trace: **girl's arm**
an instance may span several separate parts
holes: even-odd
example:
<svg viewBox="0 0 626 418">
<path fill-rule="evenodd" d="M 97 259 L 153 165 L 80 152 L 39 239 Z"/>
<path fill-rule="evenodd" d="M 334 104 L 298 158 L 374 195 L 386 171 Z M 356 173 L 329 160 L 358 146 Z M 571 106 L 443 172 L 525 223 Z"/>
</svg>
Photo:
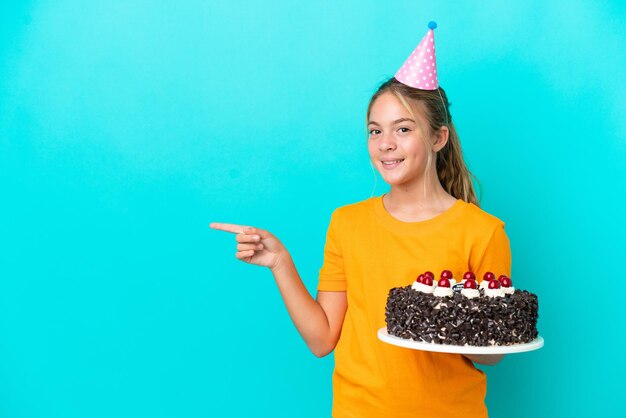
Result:
<svg viewBox="0 0 626 418">
<path fill-rule="evenodd" d="M 271 269 L 291 319 L 309 348 L 318 357 L 322 357 L 333 351 L 339 339 L 347 307 L 347 299 L 345 291 L 332 292 L 328 291 L 320 291 L 317 296 L 317 300 L 313 299 L 304 285 L 289 254 L 285 251 L 276 267 Z"/>
<path fill-rule="evenodd" d="M 236 234 L 237 248 L 236 258 L 250 264 L 267 267 L 271 270 L 273 274 L 288 311 L 297 329 L 307 345 L 316 356 L 321 357 L 330 353 L 335 347 L 339 338 L 347 307 L 347 301 L 346 292 L 335 292 L 319 291 L 316 301 L 309 293 L 300 277 L 289 253 L 280 240 L 267 230 L 242 225 L 221 223 L 210 223 L 211 228 Z"/>
<path fill-rule="evenodd" d="M 474 362 L 479 364 L 486 365 L 494 365 L 500 362 L 504 358 L 504 354 L 481 355 L 475 354 L 469 355 L 471 354 L 465 354 L 464 356 Z"/>
</svg>

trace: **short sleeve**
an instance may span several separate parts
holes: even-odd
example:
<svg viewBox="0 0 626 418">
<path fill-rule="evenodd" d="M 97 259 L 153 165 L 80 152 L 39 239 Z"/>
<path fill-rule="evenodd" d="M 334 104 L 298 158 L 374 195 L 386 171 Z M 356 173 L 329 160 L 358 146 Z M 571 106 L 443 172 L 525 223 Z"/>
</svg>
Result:
<svg viewBox="0 0 626 418">
<path fill-rule="evenodd" d="M 346 291 L 347 285 L 344 268 L 344 260 L 339 240 L 337 234 L 338 225 L 337 218 L 337 210 L 331 216 L 330 224 L 327 231 L 324 252 L 324 260 L 319 275 L 318 291 Z"/>
<path fill-rule="evenodd" d="M 496 228 L 485 246 L 481 257 L 479 257 L 477 264 L 471 269 L 476 273 L 477 279 L 482 280 L 484 273 L 489 271 L 495 274 L 496 278 L 503 275 L 511 276 L 511 262 L 512 260 L 509 239 L 504 229 L 504 223 L 500 223 Z"/>
</svg>

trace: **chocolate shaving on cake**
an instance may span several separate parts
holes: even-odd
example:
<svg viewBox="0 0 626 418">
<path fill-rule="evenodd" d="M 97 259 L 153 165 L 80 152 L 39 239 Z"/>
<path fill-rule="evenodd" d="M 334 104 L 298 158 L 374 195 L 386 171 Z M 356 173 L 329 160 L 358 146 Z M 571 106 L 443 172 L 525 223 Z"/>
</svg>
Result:
<svg viewBox="0 0 626 418">
<path fill-rule="evenodd" d="M 413 290 L 410 286 L 391 289 L 388 296 L 385 313 L 388 333 L 398 337 L 423 342 L 443 344 L 482 346 L 499 345 L 509 345 L 527 343 L 537 338 L 538 300 L 536 295 L 527 291 L 517 290 L 512 294 L 494 298 L 484 297 L 484 291 L 480 290 L 481 297 L 469 299 L 456 292 L 452 297 L 443 298 Z"/>
</svg>

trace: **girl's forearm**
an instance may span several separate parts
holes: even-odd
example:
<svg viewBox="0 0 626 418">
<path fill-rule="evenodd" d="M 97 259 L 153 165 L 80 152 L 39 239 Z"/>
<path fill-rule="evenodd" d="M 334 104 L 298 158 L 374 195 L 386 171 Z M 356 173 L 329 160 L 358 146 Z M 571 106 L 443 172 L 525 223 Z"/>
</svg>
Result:
<svg viewBox="0 0 626 418">
<path fill-rule="evenodd" d="M 476 363 L 484 365 L 494 365 L 500 362 L 504 358 L 504 354 L 481 355 L 475 354 L 469 355 L 471 354 L 465 354 L 464 356 Z"/>
<path fill-rule="evenodd" d="M 276 267 L 270 269 L 274 277 L 289 314 L 295 326 L 309 348 L 316 356 L 321 357 L 333 350 L 329 323 L 325 312 L 322 307 L 310 294 L 304 285 L 289 254 L 285 254 Z"/>
</svg>

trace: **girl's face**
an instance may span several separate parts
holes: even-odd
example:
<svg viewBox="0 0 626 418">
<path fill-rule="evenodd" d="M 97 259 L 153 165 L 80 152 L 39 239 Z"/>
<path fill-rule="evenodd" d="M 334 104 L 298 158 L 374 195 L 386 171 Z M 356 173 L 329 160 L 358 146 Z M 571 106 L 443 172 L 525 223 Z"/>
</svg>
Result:
<svg viewBox="0 0 626 418">
<path fill-rule="evenodd" d="M 414 113 L 418 119 L 417 122 L 393 93 L 387 91 L 377 98 L 371 107 L 368 128 L 369 132 L 368 149 L 372 164 L 377 168 L 386 183 L 392 186 L 416 184 L 424 175 L 429 153 L 424 141 L 431 138 L 424 138 L 420 126 L 427 132 L 428 123 L 422 112 L 415 109 Z M 391 162 L 395 160 L 403 160 L 400 162 Z"/>
</svg>

